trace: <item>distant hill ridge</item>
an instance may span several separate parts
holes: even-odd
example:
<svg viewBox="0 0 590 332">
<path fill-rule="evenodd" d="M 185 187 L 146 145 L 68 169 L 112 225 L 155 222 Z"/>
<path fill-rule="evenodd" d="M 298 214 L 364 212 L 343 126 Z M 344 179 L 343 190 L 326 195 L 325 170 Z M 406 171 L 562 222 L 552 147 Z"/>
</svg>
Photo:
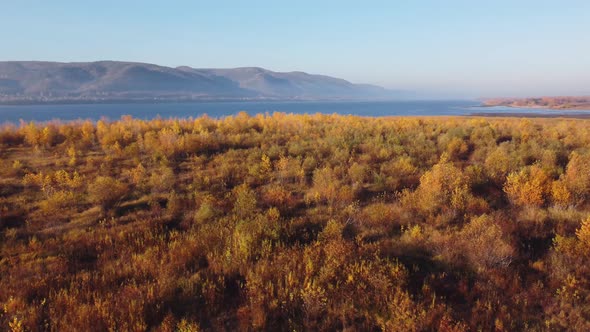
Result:
<svg viewBox="0 0 590 332">
<path fill-rule="evenodd" d="M 299 72 L 276 72 L 256 67 L 250 67 L 227 69 L 202 69 L 183 66 L 174 68 L 144 63 L 109 61 L 67 63 L 27 61 L 0 62 L 0 103 L 71 102 L 81 101 L 94 102 L 108 101 L 177 100 L 265 100 L 358 100 L 393 99 L 401 93 L 372 85 L 354 84 L 342 79 Z"/>
</svg>

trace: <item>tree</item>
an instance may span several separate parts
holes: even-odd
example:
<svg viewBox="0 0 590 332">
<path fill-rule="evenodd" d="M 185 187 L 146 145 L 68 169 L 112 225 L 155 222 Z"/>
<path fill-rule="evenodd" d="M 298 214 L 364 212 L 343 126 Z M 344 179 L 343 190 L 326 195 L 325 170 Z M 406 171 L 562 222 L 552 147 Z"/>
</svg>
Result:
<svg viewBox="0 0 590 332">
<path fill-rule="evenodd" d="M 233 195 L 235 199 L 233 210 L 240 218 L 244 218 L 249 216 L 255 211 L 257 203 L 256 194 L 250 189 L 248 185 L 245 183 L 233 189 Z"/>
<path fill-rule="evenodd" d="M 128 186 L 125 184 L 111 177 L 105 176 L 98 176 L 88 187 L 89 200 L 94 203 L 99 205 L 103 211 L 103 212 L 115 206 L 128 192 Z"/>
<path fill-rule="evenodd" d="M 552 201 L 556 206 L 565 207 L 571 205 L 572 201 L 572 196 L 564 181 L 563 180 L 553 181 L 551 188 L 551 197 Z"/>
<path fill-rule="evenodd" d="M 581 245 L 584 249 L 583 251 L 587 253 L 590 253 L 590 217 L 588 218 L 582 222 L 581 226 L 576 232 L 576 236 Z"/>
<path fill-rule="evenodd" d="M 320 169 L 316 169 L 313 174 L 313 186 L 307 194 L 306 199 L 309 202 L 317 202 L 315 203 L 326 202 L 330 207 L 335 203 L 338 196 L 338 190 L 340 186 L 339 182 L 334 174 L 334 171 L 330 167 L 326 166 L 326 167 Z"/>
<path fill-rule="evenodd" d="M 567 187 L 573 196 L 574 202 L 577 204 L 584 202 L 590 195 L 590 155 L 582 155 L 576 152 L 572 152 L 564 174 L 563 179 Z"/>
<path fill-rule="evenodd" d="M 511 262 L 514 252 L 511 246 L 502 239 L 503 235 L 501 230 L 494 222 L 492 218 L 487 215 L 482 215 L 471 220 L 471 222 L 464 227 L 459 236 L 459 241 L 465 241 L 464 252 L 471 264 L 473 266 L 481 270 L 488 268 L 506 267 Z"/>
<path fill-rule="evenodd" d="M 420 179 L 420 184 L 412 198 L 416 200 L 421 211 L 428 213 L 433 213 L 450 208 L 457 212 L 465 209 L 468 202 L 472 196 L 469 190 L 466 175 L 458 168 L 448 161 L 446 154 L 443 154 L 439 163 L 433 166 L 432 169 L 424 173 Z"/>
<path fill-rule="evenodd" d="M 508 175 L 506 183 L 504 187 L 504 191 L 512 203 L 518 206 L 535 206 L 539 207 L 545 204 L 546 199 L 550 193 L 551 187 L 550 179 L 544 170 L 539 165 L 534 165 L 529 167 L 524 168 L 517 172 L 514 172 Z"/>
<path fill-rule="evenodd" d="M 151 192 L 155 194 L 161 194 L 168 193 L 173 190 L 176 180 L 174 172 L 170 167 L 163 166 L 158 169 L 154 171 L 151 175 L 149 179 L 149 185 L 151 188 Z"/>
<path fill-rule="evenodd" d="M 488 154 L 485 160 L 484 165 L 487 174 L 492 180 L 498 184 L 502 184 L 506 180 L 506 176 L 512 171 L 518 167 L 518 163 L 516 159 L 511 156 L 509 152 L 507 143 L 504 143 Z"/>
<path fill-rule="evenodd" d="M 39 145 L 41 140 L 41 133 L 39 129 L 34 122 L 31 122 L 23 126 L 22 129 L 24 132 L 24 139 L 26 143 L 33 147 L 35 147 Z"/>
</svg>

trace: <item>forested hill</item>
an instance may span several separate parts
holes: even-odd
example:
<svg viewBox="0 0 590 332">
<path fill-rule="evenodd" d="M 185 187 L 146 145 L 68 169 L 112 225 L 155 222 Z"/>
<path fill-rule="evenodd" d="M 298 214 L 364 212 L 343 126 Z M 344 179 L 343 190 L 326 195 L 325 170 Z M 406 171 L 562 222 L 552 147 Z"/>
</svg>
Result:
<svg viewBox="0 0 590 332">
<path fill-rule="evenodd" d="M 174 68 L 142 63 L 102 61 L 100 62 L 74 63 L 40 62 L 0 62 L 0 103 L 76 102 L 131 101 L 159 100 L 164 101 L 202 100 L 266 100 L 358 100 L 391 99 L 400 94 L 377 86 L 350 83 L 346 80 L 320 75 L 313 75 L 302 72 L 275 72 L 261 68 L 254 67 L 227 69 L 197 69 L 185 66 Z"/>
</svg>

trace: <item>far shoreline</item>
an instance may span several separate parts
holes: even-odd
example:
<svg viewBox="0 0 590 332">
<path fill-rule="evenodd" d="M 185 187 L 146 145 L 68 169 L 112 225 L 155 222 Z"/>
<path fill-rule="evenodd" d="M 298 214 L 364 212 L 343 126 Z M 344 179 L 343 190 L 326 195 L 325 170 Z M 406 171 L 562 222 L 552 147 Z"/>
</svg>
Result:
<svg viewBox="0 0 590 332">
<path fill-rule="evenodd" d="M 536 109 L 540 110 L 563 111 L 590 111 L 590 105 L 586 107 L 585 106 L 565 107 L 561 107 L 539 106 L 530 106 L 508 105 L 504 105 L 500 104 L 496 105 L 483 104 L 479 106 L 476 107 L 487 108 L 500 107 L 504 107 L 516 109 Z"/>
<path fill-rule="evenodd" d="M 499 118 L 503 117 L 510 118 L 553 118 L 576 119 L 590 119 L 590 113 L 581 113 L 577 114 L 567 113 L 563 113 L 557 112 L 553 114 L 543 113 L 526 113 L 512 112 L 508 113 L 494 112 L 487 112 L 483 113 L 473 113 L 466 115 L 462 115 L 465 117 L 488 117 Z M 522 106 L 518 108 L 523 108 Z"/>
<path fill-rule="evenodd" d="M 537 109 L 563 111 L 590 111 L 590 97 L 586 96 L 556 96 L 554 97 L 515 98 L 498 98 L 481 100 L 482 104 L 482 107 L 505 107 L 525 109 Z"/>
</svg>

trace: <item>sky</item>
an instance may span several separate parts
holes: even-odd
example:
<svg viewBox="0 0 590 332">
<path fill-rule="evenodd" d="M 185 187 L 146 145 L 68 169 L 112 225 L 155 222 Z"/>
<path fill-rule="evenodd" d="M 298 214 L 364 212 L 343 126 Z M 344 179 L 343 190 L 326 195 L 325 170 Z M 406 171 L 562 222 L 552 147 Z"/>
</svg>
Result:
<svg viewBox="0 0 590 332">
<path fill-rule="evenodd" d="M 431 0 L 349 1 L 345 0 L 249 1 L 164 1 L 0 0 L 0 60 L 35 60 L 73 62 L 112 60 L 145 62 L 174 67 L 184 65 L 199 68 L 225 68 L 257 66 L 276 71 L 302 71 L 339 77 L 357 83 L 369 83 L 429 96 L 444 98 L 555 95 L 590 95 L 590 1 L 586 0 L 499 0 L 489 1 Z"/>
</svg>

